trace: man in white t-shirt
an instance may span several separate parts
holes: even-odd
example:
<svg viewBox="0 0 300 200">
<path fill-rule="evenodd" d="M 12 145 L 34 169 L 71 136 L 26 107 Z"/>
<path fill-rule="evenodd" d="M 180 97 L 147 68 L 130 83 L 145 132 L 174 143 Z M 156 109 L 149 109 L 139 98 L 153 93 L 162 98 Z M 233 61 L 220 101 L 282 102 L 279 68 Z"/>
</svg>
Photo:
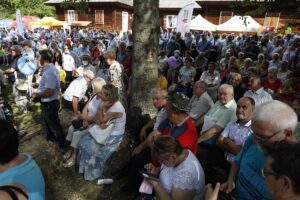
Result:
<svg viewBox="0 0 300 200">
<path fill-rule="evenodd" d="M 83 75 L 83 77 L 79 77 L 73 81 L 71 83 L 67 89 L 66 90 L 63 96 L 63 103 L 64 107 L 73 111 L 74 118 L 75 117 L 77 117 L 80 112 L 81 105 L 79 107 L 80 101 L 84 100 L 84 97 L 86 92 L 88 88 L 88 84 L 93 80 L 95 76 L 93 71 L 89 70 L 86 70 Z"/>
</svg>

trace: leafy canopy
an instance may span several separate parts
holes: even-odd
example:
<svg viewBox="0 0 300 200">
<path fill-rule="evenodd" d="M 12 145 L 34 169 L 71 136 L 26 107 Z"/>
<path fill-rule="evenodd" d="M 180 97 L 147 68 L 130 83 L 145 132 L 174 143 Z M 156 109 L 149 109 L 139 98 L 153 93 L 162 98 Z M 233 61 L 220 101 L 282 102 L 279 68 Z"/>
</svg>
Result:
<svg viewBox="0 0 300 200">
<path fill-rule="evenodd" d="M 0 12 L 2 12 L 2 14 L 1 18 L 11 18 L 15 19 L 15 15 L 16 9 L 20 9 L 22 16 L 30 15 L 33 16 L 37 16 L 41 18 L 45 16 L 54 16 L 54 11 L 55 11 L 54 7 L 48 6 L 47 6 L 43 3 L 47 0 L 0 0 Z"/>
</svg>

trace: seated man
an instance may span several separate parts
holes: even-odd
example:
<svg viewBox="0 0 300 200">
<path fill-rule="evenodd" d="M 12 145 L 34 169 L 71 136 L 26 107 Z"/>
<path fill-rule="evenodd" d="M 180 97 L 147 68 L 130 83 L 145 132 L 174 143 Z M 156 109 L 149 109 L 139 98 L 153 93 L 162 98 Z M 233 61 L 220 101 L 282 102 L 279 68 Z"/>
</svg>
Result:
<svg viewBox="0 0 300 200">
<path fill-rule="evenodd" d="M 237 103 L 237 108 L 236 112 L 237 120 L 233 120 L 228 123 L 226 127 L 217 140 L 216 143 L 219 148 L 225 152 L 226 160 L 222 159 L 224 162 L 219 166 L 228 171 L 231 163 L 234 161 L 235 156 L 239 153 L 246 139 L 252 132 L 250 127 L 251 123 L 252 114 L 255 107 L 255 103 L 253 99 L 249 97 L 242 97 Z M 220 157 L 223 158 L 225 157 Z"/>
<path fill-rule="evenodd" d="M 233 73 L 230 78 L 229 83 L 231 85 L 234 87 L 234 98 L 236 102 L 242 97 L 243 97 L 243 96 L 245 92 L 245 90 L 242 85 L 242 78 L 240 74 L 238 73 Z"/>
<path fill-rule="evenodd" d="M 77 117 L 80 113 L 84 105 L 85 104 L 80 101 L 84 100 L 84 97 L 86 92 L 88 88 L 89 83 L 94 79 L 94 72 L 90 70 L 86 70 L 83 75 L 83 77 L 80 76 L 73 81 L 71 83 L 64 93 L 62 102 L 65 108 L 72 110 L 73 112 L 74 117 L 78 118 Z"/>
<path fill-rule="evenodd" d="M 156 131 L 161 122 L 165 120 L 167 117 L 166 113 L 165 106 L 167 102 L 166 98 L 167 96 L 167 92 L 168 91 L 155 88 L 155 89 L 152 90 L 152 98 L 154 107 L 157 109 L 157 113 L 156 117 L 151 120 L 141 129 L 140 134 L 140 139 L 141 143 L 132 151 L 132 156 L 133 156 L 140 153 L 141 151 L 147 147 L 146 140 L 145 140 L 147 137 L 147 130 L 151 129 L 151 133 L 153 130 Z"/>
<path fill-rule="evenodd" d="M 272 96 L 267 92 L 263 89 L 261 79 L 260 77 L 252 77 L 250 80 L 250 90 L 246 91 L 244 95 L 245 96 L 253 98 L 255 102 L 255 106 L 257 106 L 265 102 L 271 101 L 272 100 Z"/>
<path fill-rule="evenodd" d="M 201 163 L 204 169 L 206 176 L 206 181 L 209 182 L 214 178 L 215 171 L 211 171 L 216 164 L 218 166 L 220 154 L 224 158 L 223 152 L 215 146 L 215 141 L 219 135 L 223 130 L 227 124 L 229 122 L 235 118 L 236 107 L 236 103 L 234 99 L 233 86 L 226 84 L 222 84 L 219 89 L 219 101 L 217 101 L 213 107 L 209 110 L 207 114 L 200 119 L 199 124 L 203 124 L 201 133 L 198 139 L 199 146 L 198 154 L 197 156 Z"/>
<path fill-rule="evenodd" d="M 149 163 L 151 160 L 151 156 L 149 146 L 159 135 L 169 135 L 176 138 L 179 142 L 183 148 L 188 149 L 195 155 L 197 151 L 197 133 L 196 128 L 191 119 L 187 114 L 188 110 L 187 107 L 189 100 L 187 96 L 182 93 L 176 93 L 169 97 L 165 108 L 167 115 L 167 119 L 162 122 L 157 129 L 150 134 L 147 139 L 147 143 L 143 146 L 143 150 L 138 154 L 134 155 L 131 159 L 130 163 L 129 170 L 123 170 L 128 174 L 131 181 L 131 185 L 123 188 L 124 192 L 127 191 L 134 190 L 142 180 L 142 177 L 138 173 L 138 169 L 143 169 L 145 164 Z M 153 160 L 154 164 L 158 164 L 156 160 Z"/>
<path fill-rule="evenodd" d="M 194 86 L 193 88 L 194 94 L 191 99 L 188 105 L 189 110 L 190 108 L 189 115 L 193 121 L 197 121 L 199 119 L 205 114 L 206 114 L 211 107 L 213 107 L 214 103 L 210 96 L 209 95 L 206 90 L 206 84 L 202 81 L 197 81 Z"/>
<path fill-rule="evenodd" d="M 265 144 L 270 144 L 285 140 L 289 142 L 298 142 L 294 136 L 293 133 L 297 125 L 297 116 L 295 112 L 291 107 L 284 103 L 276 100 L 273 100 L 260 105 L 255 110 L 253 114 L 251 127 L 253 134 L 248 137 L 240 153 L 236 156 L 235 160 L 232 164 L 227 181 L 221 185 L 221 190 L 227 193 L 232 192 L 235 188 L 235 195 L 236 199 L 261 199 L 268 200 L 272 198 L 267 190 L 261 171 L 263 168 L 266 160 L 265 147 L 264 149 Z"/>
<path fill-rule="evenodd" d="M 208 65 L 208 70 L 204 71 L 201 76 L 200 79 L 200 80 L 204 81 L 207 85 L 207 90 L 209 94 L 215 102 L 217 99 L 218 94 L 217 96 L 218 89 L 220 85 L 221 81 L 220 74 L 216 69 L 216 63 L 212 62 L 211 61 Z"/>
<path fill-rule="evenodd" d="M 202 143 L 206 144 L 210 146 L 214 145 L 215 139 L 217 138 L 218 134 L 222 131 L 229 121 L 230 121 L 235 118 L 236 106 L 237 106 L 234 97 L 233 87 L 232 86 L 227 84 L 224 84 L 220 86 L 219 91 L 219 101 L 217 101 L 213 107 L 208 111 L 208 113 L 199 120 L 198 120 L 197 124 L 202 124 L 202 130 L 198 139 L 198 144 Z"/>
<path fill-rule="evenodd" d="M 270 146 L 267 151 L 268 152 L 268 156 L 266 160 L 265 165 L 262 171 L 262 174 L 265 180 L 265 183 L 268 191 L 272 196 L 274 200 L 293 200 L 300 199 L 300 170 L 299 172 L 300 164 L 300 143 L 291 143 L 283 141 Z"/>
</svg>

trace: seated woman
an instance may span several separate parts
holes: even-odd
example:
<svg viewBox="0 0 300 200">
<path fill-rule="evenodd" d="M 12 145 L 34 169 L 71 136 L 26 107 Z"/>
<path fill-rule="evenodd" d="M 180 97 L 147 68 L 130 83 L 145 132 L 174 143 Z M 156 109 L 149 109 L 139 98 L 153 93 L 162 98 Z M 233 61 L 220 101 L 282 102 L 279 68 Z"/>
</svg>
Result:
<svg viewBox="0 0 300 200">
<path fill-rule="evenodd" d="M 268 69 L 268 74 L 267 78 L 263 81 L 262 85 L 266 91 L 268 91 L 273 97 L 277 95 L 279 91 L 282 87 L 282 83 L 277 77 L 278 69 L 273 67 L 272 67 Z"/>
<path fill-rule="evenodd" d="M 64 167 L 71 167 L 75 165 L 76 157 L 77 157 L 78 147 L 80 140 L 80 139 L 88 133 L 88 129 L 87 129 L 90 125 L 94 123 L 94 116 L 95 116 L 98 109 L 102 102 L 101 98 L 100 97 L 100 92 L 102 89 L 103 85 L 105 85 L 105 80 L 99 77 L 97 77 L 92 81 L 92 85 L 93 95 L 90 100 L 85 106 L 83 110 L 81 115 L 79 115 L 77 120 L 74 120 L 69 128 L 68 133 L 66 140 L 71 142 L 70 146 L 71 146 L 72 149 L 64 155 L 64 159 L 67 159 L 63 164 Z"/>
<path fill-rule="evenodd" d="M 177 84 L 174 92 L 181 92 L 190 97 L 193 95 L 192 91 L 192 87 L 196 73 L 196 71 L 194 67 L 192 65 L 193 61 L 192 58 L 189 58 L 187 56 L 184 62 L 184 66 L 179 70 L 178 82 Z"/>
<path fill-rule="evenodd" d="M 146 170 L 151 173 L 159 176 L 159 181 L 155 181 L 148 179 L 146 179 L 151 185 L 155 191 L 155 193 L 160 200 L 167 200 L 171 199 L 182 200 L 195 200 L 202 199 L 204 192 L 204 173 L 200 163 L 191 151 L 186 149 L 183 149 L 179 142 L 173 137 L 167 136 L 159 136 L 153 143 L 151 149 L 152 153 L 162 164 L 160 168 L 155 168 L 154 165 L 150 164 L 145 165 Z"/>
<path fill-rule="evenodd" d="M 0 199 L 13 199 L 13 194 L 14 194 L 21 199 L 27 199 L 41 200 L 45 199 L 45 185 L 43 176 L 40 169 L 36 163 L 29 154 L 23 153 L 19 153 L 18 150 L 19 145 L 18 134 L 11 124 L 4 120 L 0 120 Z M 11 197 L 9 193 L 13 193 Z"/>
<path fill-rule="evenodd" d="M 109 121 L 113 122 L 113 127 L 109 137 L 108 138 L 105 145 L 99 144 L 96 141 L 90 134 L 87 135 L 82 138 L 79 144 L 79 150 L 77 159 L 79 167 L 79 173 L 83 173 L 85 180 L 94 180 L 102 175 L 106 161 L 110 156 L 119 146 L 123 138 L 125 130 L 126 116 L 125 110 L 123 106 L 119 100 L 118 90 L 113 84 L 104 85 L 99 95 L 102 101 L 103 102 L 98 110 L 94 119 L 95 123 L 99 125 L 101 128 L 105 128 L 105 124 Z"/>
</svg>

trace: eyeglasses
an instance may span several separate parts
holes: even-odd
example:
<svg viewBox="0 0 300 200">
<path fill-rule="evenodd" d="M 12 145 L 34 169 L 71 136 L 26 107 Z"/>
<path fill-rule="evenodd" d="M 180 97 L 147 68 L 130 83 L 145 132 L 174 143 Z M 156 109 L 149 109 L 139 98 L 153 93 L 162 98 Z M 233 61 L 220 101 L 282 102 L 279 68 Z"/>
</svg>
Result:
<svg viewBox="0 0 300 200">
<path fill-rule="evenodd" d="M 284 133 L 284 130 L 280 130 L 274 133 L 270 136 L 263 136 L 259 134 L 255 133 L 254 132 L 254 136 L 253 134 L 254 138 L 262 142 L 268 141 L 269 140 L 275 136 L 276 135 Z"/>
<path fill-rule="evenodd" d="M 263 178 L 266 178 L 268 176 L 275 176 L 276 177 L 280 175 L 278 173 L 269 171 L 264 168 L 261 170 L 261 174 Z"/>
</svg>

